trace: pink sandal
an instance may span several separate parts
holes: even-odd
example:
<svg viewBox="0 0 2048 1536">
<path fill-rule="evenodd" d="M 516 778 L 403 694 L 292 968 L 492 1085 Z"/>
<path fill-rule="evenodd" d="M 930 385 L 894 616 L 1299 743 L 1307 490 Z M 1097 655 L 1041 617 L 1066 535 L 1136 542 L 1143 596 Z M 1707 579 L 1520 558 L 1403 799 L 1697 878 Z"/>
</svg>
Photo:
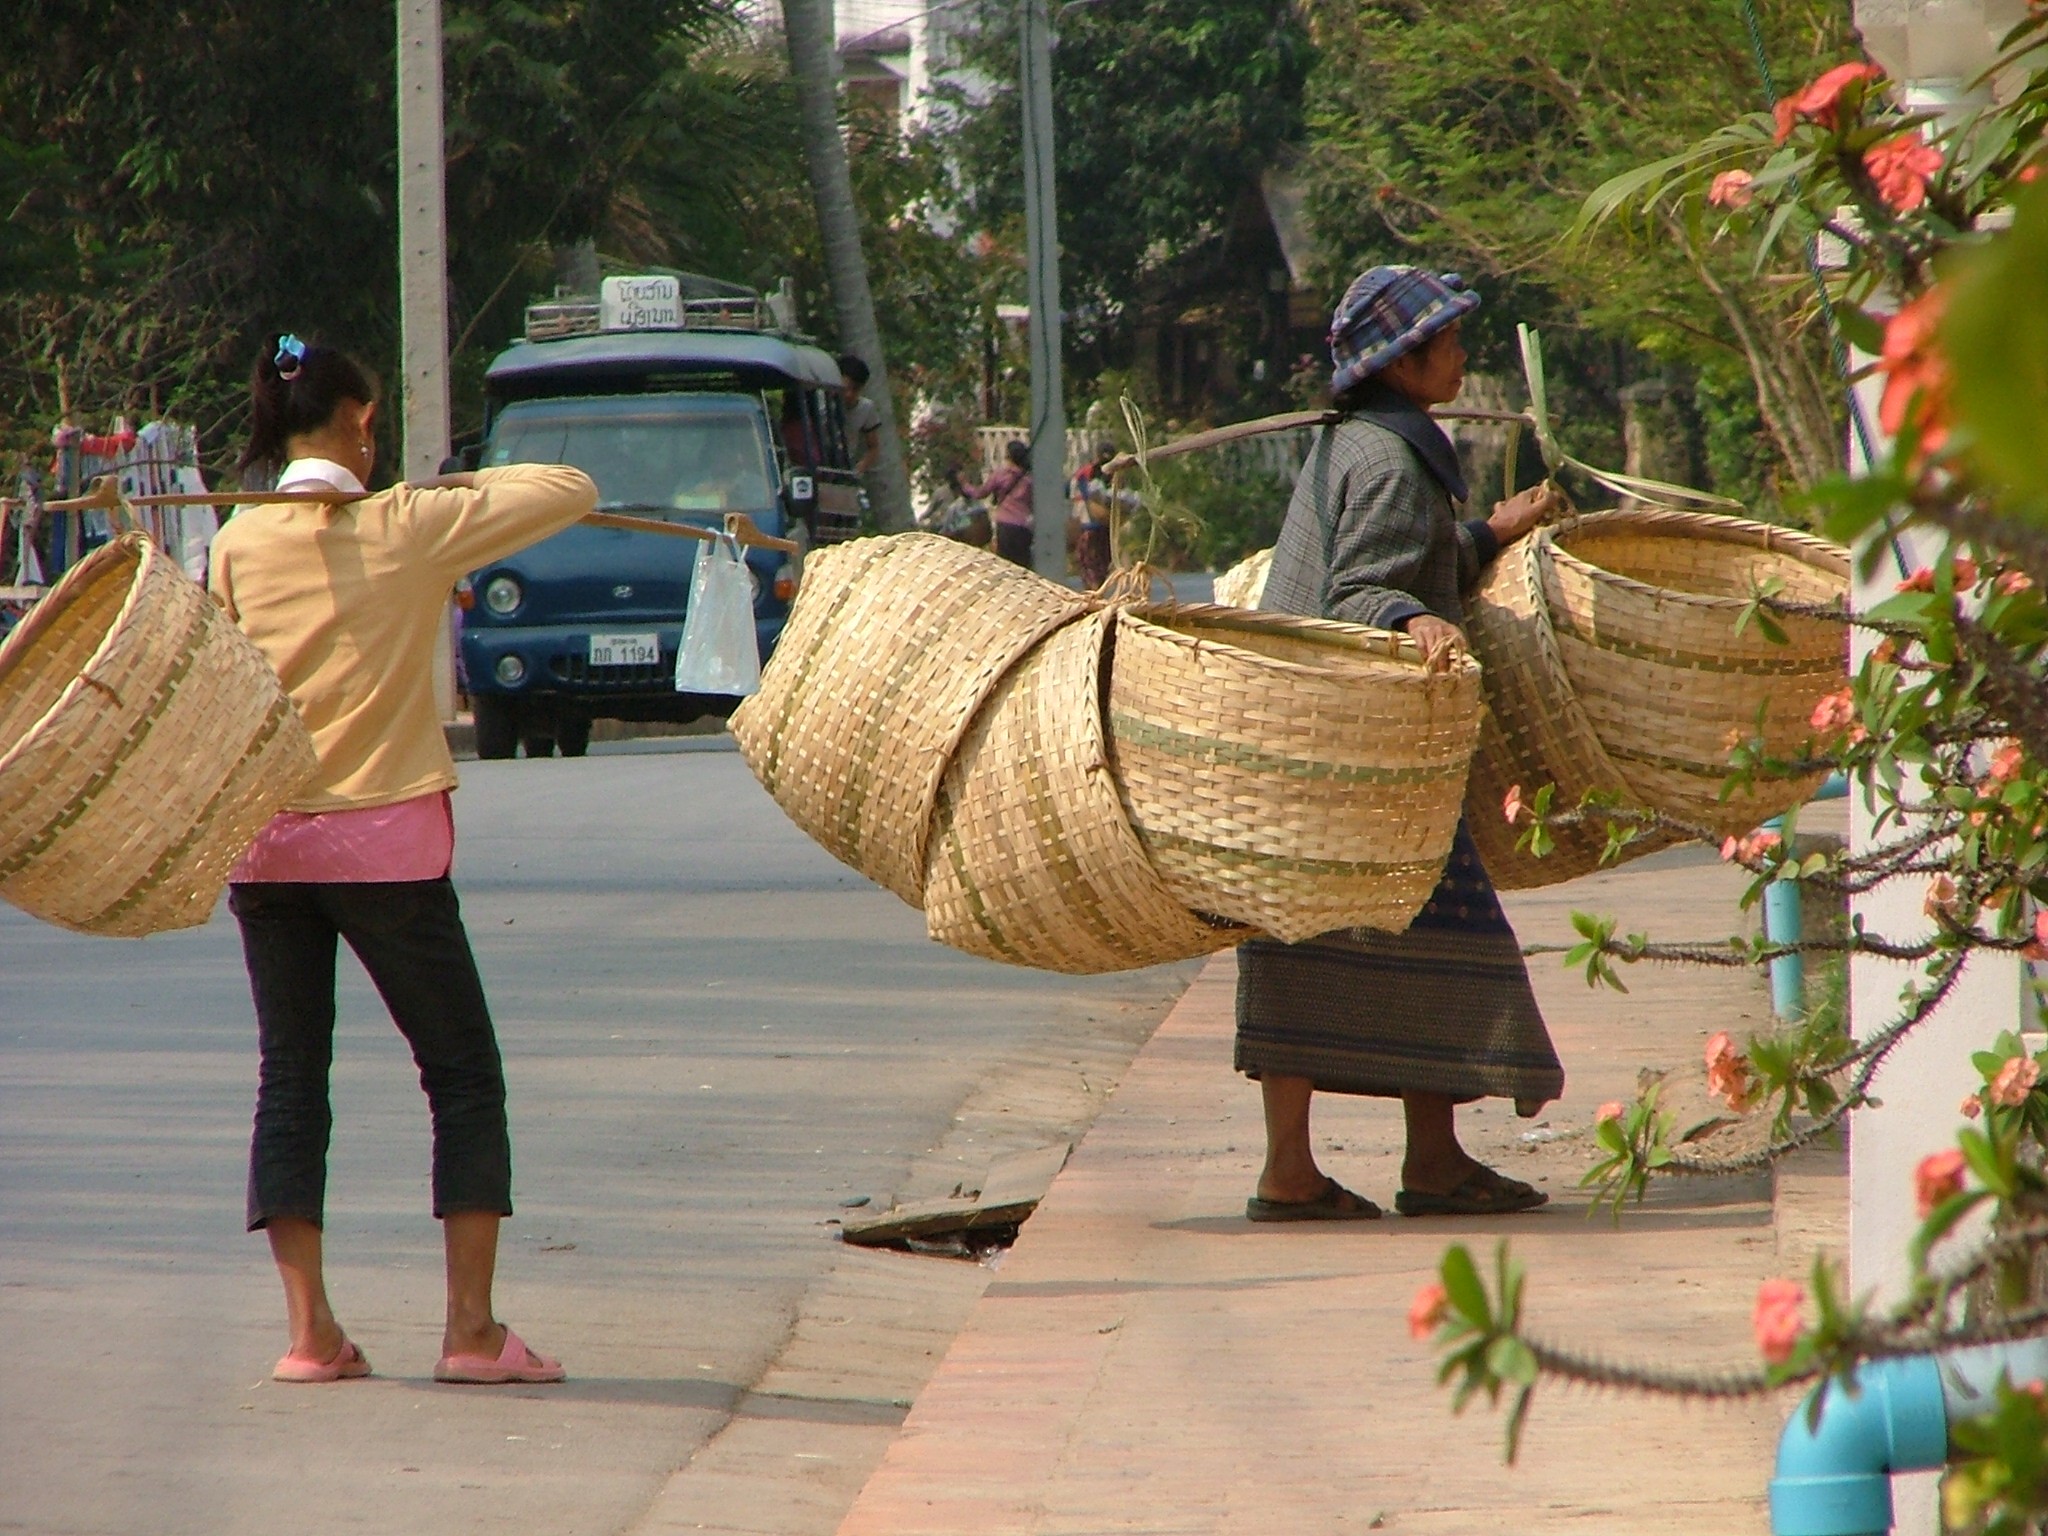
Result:
<svg viewBox="0 0 2048 1536">
<path fill-rule="evenodd" d="M 344 1336 L 342 1343 L 334 1357 L 326 1362 L 310 1361 L 288 1354 L 278 1360 L 272 1374 L 272 1379 L 281 1382 L 300 1384 L 323 1384 L 341 1380 L 368 1377 L 371 1373 L 371 1366 L 358 1346 Z"/>
<path fill-rule="evenodd" d="M 441 1383 L 490 1385 L 559 1383 L 566 1379 L 566 1371 L 561 1363 L 532 1351 L 508 1326 L 502 1351 L 495 1359 L 478 1354 L 447 1355 L 441 1358 L 434 1369 L 434 1379 Z"/>
</svg>

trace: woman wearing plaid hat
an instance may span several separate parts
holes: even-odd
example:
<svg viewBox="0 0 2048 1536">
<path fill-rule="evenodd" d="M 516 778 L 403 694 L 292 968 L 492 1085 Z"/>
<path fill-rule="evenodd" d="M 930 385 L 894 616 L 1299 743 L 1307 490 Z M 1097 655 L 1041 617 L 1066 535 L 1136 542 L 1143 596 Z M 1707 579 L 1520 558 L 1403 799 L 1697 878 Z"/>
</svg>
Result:
<svg viewBox="0 0 2048 1536">
<path fill-rule="evenodd" d="M 1401 1098 L 1408 1138 L 1396 1206 L 1403 1215 L 1489 1215 L 1532 1209 L 1548 1196 L 1477 1162 L 1456 1139 L 1455 1105 L 1482 1097 L 1508 1097 L 1526 1117 L 1562 1092 L 1563 1074 L 1533 994 L 1519 947 L 1469 836 L 1461 824 L 1441 882 L 1409 929 L 1399 935 L 1347 928 L 1293 946 L 1263 939 L 1241 946 L 1235 1064 L 1262 1085 L 1268 1156 L 1246 1213 L 1253 1221 L 1372 1220 L 1382 1211 L 1319 1170 L 1308 1129 L 1315 1091 Z M 1519 493 L 1482 519 L 1459 520 L 1468 492 L 1451 442 L 1426 411 L 1457 397 L 1466 359 L 1458 324 L 1481 301 L 1455 276 L 1395 265 L 1373 268 L 1354 281 L 1336 310 L 1330 334 L 1333 397 L 1344 418 L 1321 431 L 1298 478 L 1261 602 L 1263 608 L 1407 632 L 1440 669 L 1464 650 L 1461 598 L 1504 545 L 1529 533 L 1556 505 L 1548 485 Z"/>
</svg>

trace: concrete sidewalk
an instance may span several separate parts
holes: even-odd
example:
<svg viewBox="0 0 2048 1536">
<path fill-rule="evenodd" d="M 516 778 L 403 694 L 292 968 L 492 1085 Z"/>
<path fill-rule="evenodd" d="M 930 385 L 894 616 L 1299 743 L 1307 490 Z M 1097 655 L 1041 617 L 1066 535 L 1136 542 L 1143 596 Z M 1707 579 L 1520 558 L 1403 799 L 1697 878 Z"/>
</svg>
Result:
<svg viewBox="0 0 2048 1536">
<path fill-rule="evenodd" d="M 1517 1467 L 1502 1465 L 1502 1420 L 1480 1404 L 1454 1419 L 1429 1350 L 1408 1338 L 1406 1308 L 1453 1240 L 1487 1260 L 1500 1236 L 1528 1266 L 1527 1312 L 1541 1335 L 1594 1352 L 1710 1367 L 1754 1364 L 1748 1317 L 1758 1282 L 1809 1260 L 1777 1249 L 1768 1179 L 1669 1181 L 1620 1226 L 1589 1220 L 1574 1180 L 1590 1159 L 1583 1130 L 1601 1100 L 1632 1096 L 1640 1066 L 1696 1068 L 1706 1034 L 1760 1028 L 1769 1016 L 1766 992 L 1744 972 L 1631 970 L 1632 994 L 1593 993 L 1549 956 L 1531 966 L 1569 1076 L 1568 1095 L 1533 1126 L 1496 1101 L 1460 1113 L 1469 1147 L 1507 1171 L 1545 1184 L 1555 1197 L 1546 1211 L 1507 1219 L 1259 1228 L 1242 1218 L 1263 1146 L 1257 1090 L 1230 1070 L 1234 959 L 1215 958 L 1136 1061 L 974 1311 L 841 1528 L 841 1536 L 1078 1536 L 1082 1533 L 1617 1532 L 1652 1525 L 1663 1535 L 1764 1531 L 1764 1487 L 1787 1402 L 1715 1408 L 1541 1386 Z M 1525 943 L 1566 939 L 1571 909 L 1609 912 L 1662 938 L 1723 936 L 1735 928 L 1742 877 L 1700 850 L 1679 850 L 1555 890 L 1508 898 Z M 1398 1180 L 1400 1119 L 1391 1103 L 1329 1097 L 1317 1101 L 1318 1152 L 1328 1170 L 1388 1207 Z M 1840 1192 L 1824 1163 L 1803 1204 L 1825 1223 Z"/>
</svg>

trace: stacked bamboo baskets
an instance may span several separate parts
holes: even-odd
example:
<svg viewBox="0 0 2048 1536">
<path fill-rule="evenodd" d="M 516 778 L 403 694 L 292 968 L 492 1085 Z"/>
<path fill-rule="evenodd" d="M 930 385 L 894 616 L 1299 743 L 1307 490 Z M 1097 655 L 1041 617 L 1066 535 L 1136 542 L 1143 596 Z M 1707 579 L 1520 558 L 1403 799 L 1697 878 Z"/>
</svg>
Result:
<svg viewBox="0 0 2048 1536">
<path fill-rule="evenodd" d="M 315 770 L 314 746 L 265 659 L 199 587 L 141 536 L 130 533 L 80 561 L 0 648 L 0 896 L 53 923 L 91 934 L 133 937 L 207 922 L 234 862 L 259 830 Z"/>
<path fill-rule="evenodd" d="M 1202 954 L 1261 931 L 1293 939 L 1344 926 L 1405 927 L 1435 884 L 1455 829 L 1480 708 L 1477 667 L 1430 675 L 1412 643 L 1350 626 L 1218 610 L 1103 606 L 988 555 L 927 534 L 861 541 L 812 557 L 794 615 L 755 695 L 731 720 L 743 756 L 786 811 L 832 853 L 925 910 L 933 937 L 980 955 L 1072 973 L 1120 969 Z"/>
<path fill-rule="evenodd" d="M 1508 790 L 1555 784 L 1554 809 L 1570 809 L 1591 791 L 1724 835 L 1743 832 L 1809 799 L 1821 776 L 1763 781 L 1723 798 L 1730 751 L 1737 741 L 1759 734 L 1770 756 L 1798 758 L 1816 700 L 1843 686 L 1846 638 L 1839 621 L 1793 614 L 1779 616 L 1782 644 L 1753 624 L 1738 634 L 1737 619 L 1759 590 L 1802 605 L 1839 603 L 1846 595 L 1849 557 L 1840 546 L 1794 531 L 1725 516 L 1673 511 L 1622 511 L 1581 516 L 1541 530 L 1506 551 L 1466 606 L 1473 647 L 1484 669 L 1488 716 L 1471 776 L 1466 817 L 1483 860 L 1498 885 L 1515 889 L 1554 883 L 1598 868 L 1607 840 L 1602 822 L 1557 829 L 1555 851 L 1540 860 L 1520 850 L 1501 809 Z M 1669 838 L 1647 837 L 1624 850 L 1630 858 L 1668 844 Z"/>
</svg>

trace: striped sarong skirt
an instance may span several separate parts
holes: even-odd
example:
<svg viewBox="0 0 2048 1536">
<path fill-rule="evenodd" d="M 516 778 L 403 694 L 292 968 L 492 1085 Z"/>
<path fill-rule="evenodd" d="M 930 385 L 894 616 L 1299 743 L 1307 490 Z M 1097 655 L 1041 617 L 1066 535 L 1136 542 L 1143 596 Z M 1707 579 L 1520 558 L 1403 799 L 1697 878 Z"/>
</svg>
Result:
<svg viewBox="0 0 2048 1536">
<path fill-rule="evenodd" d="M 1394 1097 L 1410 1091 L 1446 1094 L 1459 1102 L 1488 1096 L 1511 1099 L 1526 1117 L 1563 1093 L 1564 1074 L 1532 990 L 1521 949 L 1468 833 L 1461 822 L 1441 881 L 1409 929 L 1399 935 L 1368 929 L 1342 929 L 1293 945 L 1263 939 L 1240 946 L 1235 1065 L 1254 1080 L 1269 1075 L 1307 1078 L 1322 1092 Z"/>
</svg>

